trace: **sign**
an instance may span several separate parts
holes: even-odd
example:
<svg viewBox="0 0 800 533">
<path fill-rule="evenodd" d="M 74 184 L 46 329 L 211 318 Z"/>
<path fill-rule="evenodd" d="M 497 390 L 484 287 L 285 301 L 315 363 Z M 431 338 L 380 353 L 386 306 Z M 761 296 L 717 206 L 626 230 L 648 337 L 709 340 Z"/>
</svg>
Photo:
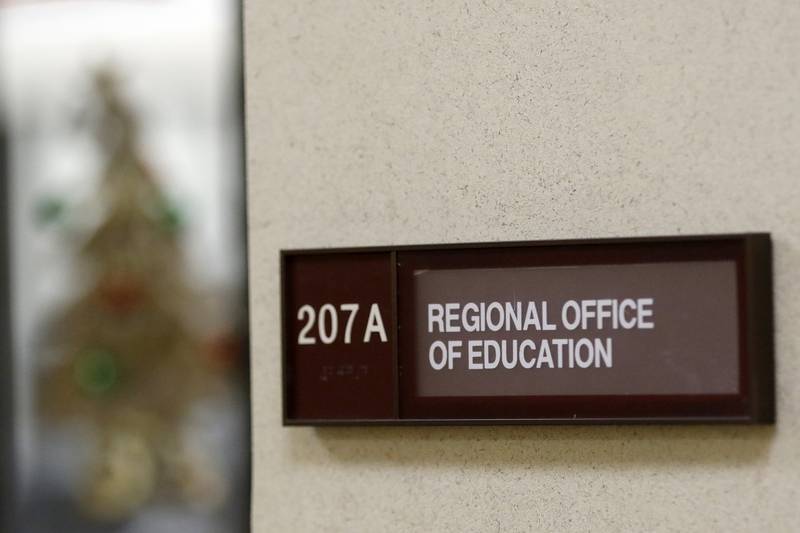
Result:
<svg viewBox="0 0 800 533">
<path fill-rule="evenodd" d="M 770 238 L 765 234 L 723 236 L 516 243 L 330 250 L 287 251 L 282 253 L 284 334 L 284 420 L 287 425 L 312 424 L 696 422 L 774 422 L 774 396 Z"/>
</svg>

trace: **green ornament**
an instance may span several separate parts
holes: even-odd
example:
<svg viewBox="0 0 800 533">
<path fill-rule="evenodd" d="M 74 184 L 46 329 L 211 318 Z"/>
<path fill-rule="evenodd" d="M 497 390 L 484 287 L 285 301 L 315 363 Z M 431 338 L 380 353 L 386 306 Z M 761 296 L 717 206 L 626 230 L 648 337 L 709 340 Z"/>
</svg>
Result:
<svg viewBox="0 0 800 533">
<path fill-rule="evenodd" d="M 184 226 L 184 216 L 182 212 L 176 205 L 163 197 L 158 203 L 155 210 L 155 218 L 162 229 L 169 233 L 174 234 L 178 233 Z"/>
<path fill-rule="evenodd" d="M 117 359 L 113 353 L 107 350 L 93 349 L 85 352 L 80 355 L 74 367 L 74 378 L 79 388 L 88 395 L 94 397 L 103 396 L 114 390 L 119 381 L 119 368 Z"/>
<path fill-rule="evenodd" d="M 35 217 L 38 223 L 42 225 L 49 225 L 60 221 L 63 217 L 66 210 L 66 204 L 61 200 L 55 197 L 51 197 L 42 200 L 38 203 L 35 209 Z"/>
</svg>

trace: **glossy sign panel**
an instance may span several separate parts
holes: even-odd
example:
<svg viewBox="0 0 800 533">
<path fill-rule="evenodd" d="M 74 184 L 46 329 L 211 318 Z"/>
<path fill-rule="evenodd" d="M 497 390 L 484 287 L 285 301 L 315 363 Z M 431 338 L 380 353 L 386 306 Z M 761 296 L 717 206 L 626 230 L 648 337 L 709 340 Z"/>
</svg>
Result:
<svg viewBox="0 0 800 533">
<path fill-rule="evenodd" d="M 417 367 L 417 393 L 422 396 L 488 396 L 658 394 L 735 394 L 739 392 L 739 365 L 736 268 L 734 260 L 697 262 L 478 269 L 431 270 L 414 272 L 415 324 Z M 451 365 L 449 344 L 459 347 Z"/>
<path fill-rule="evenodd" d="M 406 247 L 338 250 L 283 252 L 284 314 L 284 422 L 288 424 L 580 423 L 637 422 L 770 422 L 774 420 L 771 270 L 771 248 L 768 234 L 722 236 Z"/>
</svg>

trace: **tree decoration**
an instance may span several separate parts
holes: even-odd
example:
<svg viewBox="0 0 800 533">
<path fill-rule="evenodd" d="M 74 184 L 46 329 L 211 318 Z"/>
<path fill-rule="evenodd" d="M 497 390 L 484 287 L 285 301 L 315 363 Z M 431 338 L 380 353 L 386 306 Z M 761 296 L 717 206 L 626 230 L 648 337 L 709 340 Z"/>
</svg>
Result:
<svg viewBox="0 0 800 533">
<path fill-rule="evenodd" d="M 103 520 L 122 520 L 163 492 L 163 486 L 171 487 L 178 496 L 196 505 L 221 499 L 207 496 L 226 494 L 224 480 L 212 461 L 188 452 L 180 432 L 182 424 L 194 402 L 216 390 L 223 378 L 202 353 L 204 345 L 191 320 L 195 299 L 186 282 L 178 237 L 185 216 L 164 195 L 148 164 L 139 155 L 136 142 L 138 128 L 134 115 L 119 95 L 114 77 L 103 71 L 97 76 L 96 87 L 102 114 L 96 137 L 108 156 L 98 197 L 105 215 L 79 248 L 80 267 L 87 286 L 59 316 L 52 340 L 52 351 L 62 355 L 58 362 L 45 370 L 41 385 L 43 413 L 59 421 L 88 420 L 96 430 L 99 445 L 93 468 L 87 474 L 80 502 L 87 514 Z M 56 201 L 40 209 L 42 220 L 56 220 L 63 210 Z M 177 470 L 194 473 L 178 482 L 167 473 Z"/>
</svg>

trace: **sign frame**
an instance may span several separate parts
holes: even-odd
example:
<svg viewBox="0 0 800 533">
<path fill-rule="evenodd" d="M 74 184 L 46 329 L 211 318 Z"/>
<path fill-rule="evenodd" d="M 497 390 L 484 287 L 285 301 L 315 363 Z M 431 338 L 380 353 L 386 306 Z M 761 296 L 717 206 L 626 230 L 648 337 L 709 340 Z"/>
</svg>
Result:
<svg viewBox="0 0 800 533">
<path fill-rule="evenodd" d="M 768 424 L 775 423 L 774 329 L 772 281 L 772 246 L 770 233 L 527 241 L 285 250 L 280 251 L 283 402 L 283 426 L 454 425 L 694 424 L 699 423 Z M 548 263 L 529 264 L 525 262 L 526 251 L 560 256 L 551 265 L 615 264 L 715 260 L 732 260 L 736 262 L 738 296 L 740 392 L 735 395 L 696 395 L 574 396 L 530 397 L 497 396 L 487 401 L 484 397 L 420 398 L 415 395 L 414 355 L 408 347 L 409 341 L 401 324 L 409 322 L 414 314 L 408 295 L 401 294 L 415 268 L 436 267 L 479 268 L 484 267 L 543 266 Z M 292 397 L 300 392 L 295 390 L 292 355 L 293 340 L 288 331 L 295 314 L 287 309 L 292 261 L 317 256 L 372 254 L 387 254 L 391 267 L 391 317 L 387 317 L 394 375 L 392 413 L 383 417 L 299 417 L 293 412 Z M 550 409 L 548 416 L 524 416 L 533 397 L 540 408 Z M 588 402 L 593 406 L 586 415 L 580 404 Z"/>
</svg>

